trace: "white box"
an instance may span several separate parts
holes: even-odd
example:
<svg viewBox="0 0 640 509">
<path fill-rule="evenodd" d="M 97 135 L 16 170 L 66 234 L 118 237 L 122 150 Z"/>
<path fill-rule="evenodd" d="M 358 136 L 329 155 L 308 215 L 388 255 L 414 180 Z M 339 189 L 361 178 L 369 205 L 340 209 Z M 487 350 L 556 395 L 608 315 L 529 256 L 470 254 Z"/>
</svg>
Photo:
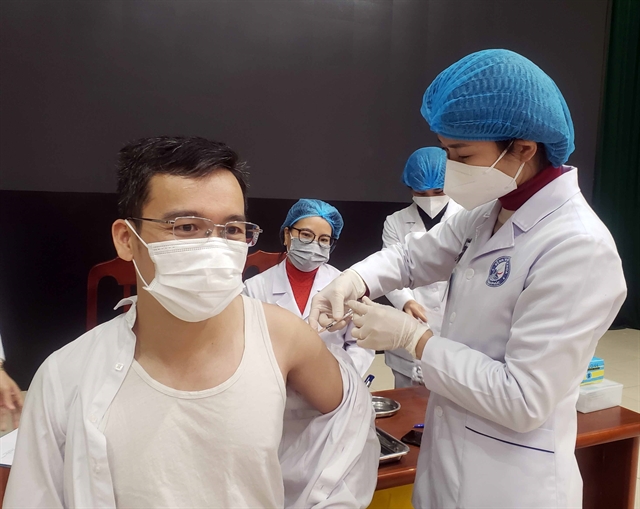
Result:
<svg viewBox="0 0 640 509">
<path fill-rule="evenodd" d="M 576 407 L 579 412 L 584 413 L 588 413 L 621 405 L 623 390 L 623 385 L 617 382 L 605 379 L 599 383 L 591 385 L 587 385 L 581 386 L 579 396 Z"/>
</svg>

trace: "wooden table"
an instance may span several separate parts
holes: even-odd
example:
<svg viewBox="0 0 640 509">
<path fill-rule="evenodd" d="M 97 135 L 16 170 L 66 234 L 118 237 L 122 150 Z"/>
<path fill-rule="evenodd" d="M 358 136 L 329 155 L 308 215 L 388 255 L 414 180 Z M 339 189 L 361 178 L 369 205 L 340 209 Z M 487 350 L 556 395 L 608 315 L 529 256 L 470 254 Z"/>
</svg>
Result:
<svg viewBox="0 0 640 509">
<path fill-rule="evenodd" d="M 578 432 L 576 446 L 576 456 L 583 479 L 583 509 L 621 508 L 630 509 L 634 508 L 634 503 L 638 464 L 638 448 L 640 441 L 640 414 L 621 407 L 615 407 L 601 411 L 585 414 L 578 413 Z M 414 424 L 423 423 L 429 391 L 422 386 L 402 389 L 376 392 L 375 395 L 389 397 L 399 402 L 402 407 L 397 415 L 387 418 L 377 419 L 375 425 L 399 439 L 413 428 Z M 380 490 L 414 483 L 419 447 L 410 446 L 411 451 L 401 461 L 381 466 L 379 470 L 377 489 Z"/>
</svg>

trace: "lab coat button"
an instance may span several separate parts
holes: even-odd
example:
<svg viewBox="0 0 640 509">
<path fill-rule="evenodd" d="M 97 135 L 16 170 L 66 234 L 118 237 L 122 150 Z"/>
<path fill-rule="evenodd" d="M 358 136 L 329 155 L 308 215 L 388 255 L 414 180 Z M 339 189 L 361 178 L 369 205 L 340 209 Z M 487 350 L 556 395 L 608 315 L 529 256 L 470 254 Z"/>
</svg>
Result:
<svg viewBox="0 0 640 509">
<path fill-rule="evenodd" d="M 443 411 L 442 407 L 438 406 L 437 406 L 435 410 L 435 413 L 437 417 L 442 417 L 443 415 Z"/>
<path fill-rule="evenodd" d="M 439 312 L 440 308 L 441 307 L 437 306 L 432 309 L 437 312 L 438 310 Z"/>
<path fill-rule="evenodd" d="M 450 322 L 454 322 L 456 317 L 456 312 L 452 312 L 450 316 Z"/>
<path fill-rule="evenodd" d="M 91 423 L 96 423 L 97 419 L 97 416 L 95 414 L 91 414 L 89 418 Z"/>
<path fill-rule="evenodd" d="M 469 280 L 473 278 L 474 274 L 474 270 L 469 268 L 465 272 L 465 278 Z"/>
</svg>

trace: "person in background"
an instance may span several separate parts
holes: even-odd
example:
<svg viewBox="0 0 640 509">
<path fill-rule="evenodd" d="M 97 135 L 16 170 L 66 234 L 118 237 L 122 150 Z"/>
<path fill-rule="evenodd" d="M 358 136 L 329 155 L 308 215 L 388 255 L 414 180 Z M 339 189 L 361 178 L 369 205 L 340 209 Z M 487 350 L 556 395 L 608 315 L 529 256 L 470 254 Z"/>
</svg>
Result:
<svg viewBox="0 0 640 509">
<path fill-rule="evenodd" d="M 425 387 L 430 390 L 413 492 L 414 508 L 582 508 L 583 485 L 575 454 L 577 430 L 576 403 L 582 381 L 600 338 L 609 328 L 625 300 L 626 288 L 621 261 L 610 232 L 591 208 L 579 188 L 577 168 L 565 165 L 574 149 L 574 130 L 569 108 L 559 88 L 543 70 L 523 56 L 502 48 L 471 53 L 440 73 L 425 92 L 421 113 L 448 153 L 444 192 L 466 209 L 427 233 L 409 235 L 405 242 L 383 250 L 346 270 L 313 299 L 309 322 L 313 327 L 340 320 L 336 327 L 344 326 L 345 304 L 353 310 L 353 335 L 362 346 L 376 349 L 405 348 L 420 360 Z M 419 287 L 439 281 L 448 281 L 445 316 L 439 336 L 425 324 L 392 307 L 379 305 L 368 300 L 404 287 Z"/>
<path fill-rule="evenodd" d="M 245 294 L 253 298 L 287 309 L 305 321 L 308 317 L 312 297 L 334 279 L 340 275 L 340 271 L 327 263 L 343 228 L 343 218 L 336 208 L 324 201 L 312 199 L 301 199 L 291 207 L 280 230 L 281 238 L 288 256 L 279 264 L 245 281 Z M 359 374 L 363 376 L 370 366 L 375 356 L 375 351 L 358 347 L 355 340 L 351 336 L 351 326 L 341 330 L 332 332 L 328 331 L 321 332 L 320 336 L 326 344 L 334 344 L 344 349 L 352 360 Z"/>
<path fill-rule="evenodd" d="M 403 242 L 408 234 L 429 231 L 463 208 L 450 199 L 443 191 L 446 162 L 446 152 L 440 147 L 427 147 L 416 150 L 408 159 L 402 175 L 402 182 L 411 190 L 414 203 L 386 218 L 382 236 L 384 249 Z M 429 324 L 436 334 L 440 332 L 445 304 L 443 300 L 446 287 L 446 282 L 439 282 L 414 289 L 406 288 L 390 292 L 386 296 L 393 305 L 413 317 Z M 419 363 L 405 349 L 385 350 L 385 362 L 393 371 L 396 389 L 420 384 L 422 380 Z"/>
<path fill-rule="evenodd" d="M 131 306 L 127 312 L 102 324 L 50 355 L 38 370 L 29 389 L 4 502 L 4 508 L 99 507 L 153 508 L 310 507 L 321 502 L 330 506 L 334 496 L 351 508 L 367 506 L 375 488 L 380 447 L 375 437 L 374 414 L 369 393 L 343 351 L 331 352 L 308 324 L 282 309 L 241 295 L 247 251 L 257 240 L 261 228 L 245 219 L 246 178 L 237 154 L 227 145 L 200 137 L 160 137 L 132 141 L 120 151 L 118 170 L 119 218 L 112 225 L 112 238 L 119 257 L 135 265 L 138 295 L 120 302 Z M 285 408 L 289 388 L 304 401 L 306 421 L 303 430 L 288 426 Z"/>
<path fill-rule="evenodd" d="M 6 431 L 6 421 L 5 417 L 8 412 L 11 415 L 14 429 L 18 427 L 21 412 L 23 404 L 23 398 L 21 390 L 12 378 L 8 375 L 4 369 L 5 356 L 1 338 L 0 336 L 0 431 Z"/>
</svg>

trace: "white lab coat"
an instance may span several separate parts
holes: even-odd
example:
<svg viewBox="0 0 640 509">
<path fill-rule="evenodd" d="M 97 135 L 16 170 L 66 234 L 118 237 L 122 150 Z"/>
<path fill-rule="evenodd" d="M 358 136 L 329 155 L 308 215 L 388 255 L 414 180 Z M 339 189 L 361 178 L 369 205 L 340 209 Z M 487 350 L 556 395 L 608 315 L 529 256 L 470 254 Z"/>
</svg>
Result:
<svg viewBox="0 0 640 509">
<path fill-rule="evenodd" d="M 95 328 L 51 355 L 38 370 L 29 389 L 21 419 L 14 459 L 4 500 L 3 508 L 116 508 L 116 503 L 107 454 L 106 439 L 99 426 L 120 387 L 133 360 L 136 339 L 132 329 L 136 316 L 135 297 L 120 302 L 133 304 L 128 312 Z M 330 348 L 340 363 L 344 395 L 340 406 L 329 414 L 320 414 L 294 394 L 288 396 L 284 414 L 283 435 L 279 451 L 285 490 L 286 507 L 337 507 L 360 508 L 368 505 L 375 490 L 380 449 L 375 432 L 374 413 L 369 392 L 343 353 Z"/>
<path fill-rule="evenodd" d="M 445 304 L 443 300 L 446 286 L 446 282 L 438 282 L 415 289 L 406 288 L 389 292 L 386 296 L 397 309 L 403 310 L 405 304 L 410 300 L 414 300 L 425 308 L 429 324 L 436 335 L 440 332 Z M 382 239 L 384 248 L 403 242 L 408 234 L 425 232 L 426 230 L 415 202 L 387 217 L 384 224 Z M 385 363 L 393 370 L 396 380 L 396 388 L 412 385 L 410 379 L 416 380 L 415 369 L 418 363 L 413 358 L 405 349 L 385 350 Z M 450 199 L 442 219 L 443 222 L 462 209 L 460 205 Z"/>
<path fill-rule="evenodd" d="M 413 500 L 415 508 L 581 508 L 582 482 L 574 452 L 577 430 L 576 403 L 580 385 L 598 341 L 611 324 L 625 299 L 626 288 L 620 259 L 610 233 L 589 206 L 578 188 L 576 168 L 564 167 L 565 173 L 534 195 L 492 236 L 500 205 L 495 201 L 469 212 L 464 210 L 427 234 L 411 234 L 405 242 L 375 254 L 353 267 L 364 279 L 373 298 L 398 288 L 415 287 L 451 279 L 441 335 L 430 338 L 424 350 L 421 365 L 425 386 L 431 390 L 417 472 Z M 458 262 L 468 238 L 470 243 Z"/>
<path fill-rule="evenodd" d="M 314 280 L 304 312 L 301 313 L 295 300 L 293 293 L 286 271 L 286 259 L 277 265 L 245 281 L 245 294 L 251 297 L 270 304 L 275 304 L 282 308 L 286 309 L 306 321 L 309 315 L 312 298 L 321 290 L 342 273 L 328 263 L 320 266 Z M 356 341 L 350 334 L 354 324 L 350 323 L 346 328 L 333 332 L 327 331 L 320 333 L 320 336 L 327 345 L 334 344 L 344 349 L 352 360 L 358 373 L 363 376 L 371 365 L 375 356 L 375 351 L 358 347 Z"/>
<path fill-rule="evenodd" d="M 5 360 L 5 356 L 3 347 L 1 337 L 0 338 L 0 361 L 4 361 Z"/>
</svg>

